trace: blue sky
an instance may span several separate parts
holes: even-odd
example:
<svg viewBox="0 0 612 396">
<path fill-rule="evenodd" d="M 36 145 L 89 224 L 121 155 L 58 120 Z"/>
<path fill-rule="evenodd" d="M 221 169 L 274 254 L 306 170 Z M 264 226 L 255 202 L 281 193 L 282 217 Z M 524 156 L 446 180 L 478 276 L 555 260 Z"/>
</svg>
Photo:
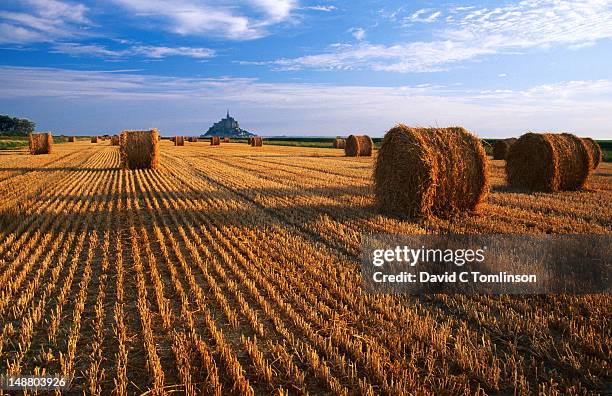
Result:
<svg viewBox="0 0 612 396">
<path fill-rule="evenodd" d="M 579 135 L 612 139 L 612 0 L 454 1 L 349 1 L 261 0 L 224 1 L 192 0 L 108 0 L 104 1 L 66 0 L 6 0 L 0 3 L 0 113 L 30 118 L 38 123 L 38 129 L 69 134 L 115 133 L 123 129 L 158 127 L 163 134 L 201 134 L 229 108 L 244 128 L 263 135 L 342 135 L 358 132 L 379 136 L 398 122 L 419 126 L 461 125 L 484 137 L 516 136 L 528 131 L 570 131 Z"/>
</svg>

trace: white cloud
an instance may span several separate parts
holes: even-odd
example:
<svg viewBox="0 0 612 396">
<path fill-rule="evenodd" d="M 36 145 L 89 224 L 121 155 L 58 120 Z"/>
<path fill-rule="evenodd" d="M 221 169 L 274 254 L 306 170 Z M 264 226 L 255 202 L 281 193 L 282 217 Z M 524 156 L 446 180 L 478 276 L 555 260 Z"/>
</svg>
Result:
<svg viewBox="0 0 612 396">
<path fill-rule="evenodd" d="M 428 9 L 421 9 L 418 10 L 408 17 L 404 18 L 403 21 L 406 25 L 411 22 L 431 23 L 435 22 L 438 17 L 442 14 L 440 11 L 436 11 L 432 12 L 432 10 Z"/>
<path fill-rule="evenodd" d="M 398 121 L 416 125 L 462 125 L 484 137 L 515 136 L 530 130 L 574 131 L 581 135 L 610 138 L 608 126 L 612 121 L 612 80 L 572 81 L 536 86 L 523 90 L 470 91 L 425 85 L 412 87 L 345 86 L 325 84 L 265 83 L 253 79 L 235 78 L 185 78 L 145 75 L 126 72 L 73 71 L 60 69 L 0 67 L 0 84 L 4 90 L 0 103 L 5 107 L 16 103 L 24 114 L 33 111 L 40 114 L 50 110 L 36 119 L 42 128 L 59 129 L 63 132 L 90 130 L 107 130 L 157 126 L 168 131 L 178 129 L 196 131 L 204 130 L 228 107 L 241 115 L 240 120 L 245 127 L 267 135 L 284 133 L 301 134 L 314 133 L 334 135 L 356 130 L 378 136 Z M 59 121 L 53 112 L 62 110 L 65 106 L 78 107 L 80 113 L 92 116 L 71 117 L 69 121 Z M 104 108 L 104 118 L 99 117 L 100 108 Z M 121 114 L 121 118 L 108 115 Z"/>
<path fill-rule="evenodd" d="M 66 54 L 76 56 L 87 56 L 100 57 L 108 59 L 117 59 L 135 56 L 140 56 L 151 59 L 160 59 L 171 56 L 178 56 L 189 57 L 199 59 L 209 58 L 215 56 L 215 51 L 209 48 L 193 47 L 177 47 L 155 46 L 136 45 L 125 49 L 113 50 L 97 44 L 60 43 L 53 46 L 53 52 Z"/>
<path fill-rule="evenodd" d="M 265 23 L 273 23 L 278 22 L 284 20 L 290 16 L 291 12 L 296 6 L 296 1 L 292 0 L 249 0 L 255 7 L 260 9 L 264 11 L 271 19 Z"/>
<path fill-rule="evenodd" d="M 251 6 L 246 8 L 231 6 L 231 3 L 207 1 L 187 0 L 114 0 L 114 2 L 132 11 L 137 18 L 154 19 L 158 21 L 161 28 L 183 35 L 210 35 L 239 40 L 247 40 L 261 37 L 267 34 L 266 27 L 290 19 L 291 12 L 297 5 L 295 0 L 250 0 L 246 2 Z M 248 11 L 261 15 L 247 16 Z"/>
<path fill-rule="evenodd" d="M 507 77 L 507 74 L 505 73 L 501 73 L 497 75 L 499 76 L 498 77 L 502 78 Z"/>
<path fill-rule="evenodd" d="M 453 14 L 453 19 L 446 19 L 443 26 L 433 32 L 435 39 L 430 41 L 399 42 L 392 44 L 361 43 L 357 45 L 330 46 L 325 52 L 295 58 L 270 61 L 270 65 L 281 70 L 295 70 L 305 68 L 330 69 L 366 69 L 399 72 L 420 72 L 444 70 L 459 62 L 471 60 L 490 54 L 531 50 L 559 45 L 574 49 L 592 45 L 599 40 L 612 38 L 612 0 L 535 0 L 520 2 L 492 9 L 484 8 L 454 8 L 448 11 Z M 414 21 L 432 22 L 442 15 L 441 11 L 433 12 L 427 9 L 418 10 L 407 17 L 398 18 L 399 9 L 393 12 L 393 17 L 383 14 L 391 20 Z"/>
<path fill-rule="evenodd" d="M 50 42 L 58 38 L 77 37 L 85 35 L 79 26 L 91 24 L 86 15 L 87 9 L 83 4 L 66 2 L 55 0 L 26 0 L 21 3 L 26 6 L 29 12 L 20 12 L 0 11 L 0 36 L 0 43 L 17 44 L 24 44 L 40 42 Z"/>
<path fill-rule="evenodd" d="M 141 55 L 146 57 L 159 59 L 171 56 L 179 56 L 190 57 L 200 59 L 213 57 L 215 55 L 215 51 L 208 48 L 186 47 L 176 47 L 154 46 L 137 46 L 130 49 L 134 54 Z"/>
<path fill-rule="evenodd" d="M 331 12 L 337 9 L 338 8 L 332 5 L 314 5 L 316 6 L 310 6 L 305 8 L 307 9 L 317 11 Z"/>
<path fill-rule="evenodd" d="M 365 37 L 366 33 L 364 29 L 359 27 L 357 28 L 352 28 L 349 30 L 353 36 L 353 37 L 359 41 L 362 41 Z"/>
</svg>

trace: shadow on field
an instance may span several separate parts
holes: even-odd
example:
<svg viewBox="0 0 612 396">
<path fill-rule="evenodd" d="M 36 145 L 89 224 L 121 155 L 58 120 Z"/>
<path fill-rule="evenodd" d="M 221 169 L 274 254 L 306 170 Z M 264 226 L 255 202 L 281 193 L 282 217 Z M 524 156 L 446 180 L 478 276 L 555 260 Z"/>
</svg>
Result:
<svg viewBox="0 0 612 396">
<path fill-rule="evenodd" d="M 42 194 L 26 207 L 11 207 L 0 212 L 0 224 L 6 226 L 15 222 L 19 223 L 34 220 L 48 221 L 64 225 L 74 214 L 39 209 L 39 203 L 51 200 L 71 208 L 81 208 L 89 203 L 87 210 L 79 214 L 80 218 L 90 214 L 95 217 L 109 215 L 112 222 L 116 222 L 120 228 L 127 228 L 128 216 L 135 220 L 140 217 L 147 223 L 163 220 L 169 224 L 173 224 L 173 217 L 178 219 L 179 224 L 185 221 L 193 225 L 199 225 L 207 219 L 221 226 L 237 226 L 260 227 L 275 223 L 287 223 L 298 227 L 330 218 L 340 221 L 371 218 L 377 215 L 375 207 L 370 204 L 352 207 L 347 207 L 343 202 L 333 203 L 297 203 L 292 198 L 312 196 L 326 196 L 331 197 L 346 194 L 366 194 L 366 187 L 357 188 L 336 187 L 332 188 L 308 188 L 298 191 L 287 189 L 272 189 L 262 188 L 229 190 L 232 192 L 218 190 L 202 191 L 185 190 L 172 192 L 182 200 L 186 207 L 181 207 L 166 191 L 159 191 L 157 198 L 158 204 L 162 205 L 161 198 L 168 199 L 167 205 L 158 209 L 145 208 L 150 199 L 149 195 L 138 192 L 133 198 L 131 193 L 126 192 L 109 194 L 73 195 Z M 288 205 L 271 206 L 265 202 L 268 197 L 280 197 L 289 199 Z M 140 207 L 127 209 L 125 202 L 129 200 Z M 104 202 L 102 207 L 97 203 Z"/>
<path fill-rule="evenodd" d="M 63 171 L 76 172 L 83 171 L 98 172 L 111 171 L 122 170 L 118 167 L 90 168 L 92 167 L 9 167 L 7 168 L 0 168 L 0 171 L 29 171 L 50 172 Z"/>
<path fill-rule="evenodd" d="M 493 193 L 507 193 L 526 194 L 530 195 L 535 193 L 535 192 L 528 189 L 510 186 L 508 185 L 500 185 L 496 186 L 492 186 L 489 190 Z"/>
</svg>

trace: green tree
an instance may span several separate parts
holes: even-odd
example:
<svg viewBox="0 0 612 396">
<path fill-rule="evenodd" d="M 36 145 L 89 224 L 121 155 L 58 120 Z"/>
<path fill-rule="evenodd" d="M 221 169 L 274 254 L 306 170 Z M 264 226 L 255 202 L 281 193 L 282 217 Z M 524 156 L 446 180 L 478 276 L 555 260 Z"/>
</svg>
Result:
<svg viewBox="0 0 612 396">
<path fill-rule="evenodd" d="M 31 133 L 35 130 L 36 124 L 28 119 L 23 119 L 15 117 L 11 117 L 7 115 L 0 115 L 0 135 L 19 136 L 26 136 Z"/>
</svg>

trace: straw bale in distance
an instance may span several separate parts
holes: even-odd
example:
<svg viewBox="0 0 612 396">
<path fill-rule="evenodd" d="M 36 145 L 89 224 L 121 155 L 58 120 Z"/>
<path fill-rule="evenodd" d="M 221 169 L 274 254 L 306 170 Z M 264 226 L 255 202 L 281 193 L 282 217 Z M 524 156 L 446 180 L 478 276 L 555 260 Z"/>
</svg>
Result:
<svg viewBox="0 0 612 396">
<path fill-rule="evenodd" d="M 184 146 L 184 137 L 182 136 L 176 136 L 174 139 L 174 145 L 177 146 Z"/>
<path fill-rule="evenodd" d="M 216 145 L 220 145 L 220 137 L 218 136 L 212 136 L 210 139 L 210 144 L 216 146 Z"/>
<path fill-rule="evenodd" d="M 351 135 L 346 139 L 344 148 L 346 156 L 354 157 L 359 156 L 371 156 L 372 154 L 374 144 L 372 140 L 369 136 L 365 135 Z"/>
<path fill-rule="evenodd" d="M 424 218 L 432 215 L 442 218 L 447 218 L 462 211 L 476 211 L 488 192 L 488 164 L 486 154 L 480 139 L 461 127 L 439 128 L 413 128 L 400 124 L 388 131 L 384 138 L 376 160 L 374 172 L 374 186 L 376 202 L 380 210 L 385 213 L 413 218 Z"/>
<path fill-rule="evenodd" d="M 29 135 L 29 148 L 30 154 L 34 155 L 43 154 L 51 154 L 52 151 L 53 141 L 52 133 L 46 132 L 44 133 L 34 133 Z"/>
<path fill-rule="evenodd" d="M 248 144 L 251 145 L 252 145 L 253 139 L 253 137 L 248 137 Z"/>
<path fill-rule="evenodd" d="M 99 137 L 95 136 L 91 138 L 91 143 L 98 143 L 98 138 Z"/>
<path fill-rule="evenodd" d="M 111 138 L 111 145 L 116 146 L 120 145 L 119 144 L 119 140 L 120 140 L 118 135 L 113 135 Z"/>
<path fill-rule="evenodd" d="M 119 138 L 119 147 L 122 167 L 126 169 L 154 169 L 158 167 L 159 159 L 159 147 L 158 132 L 156 128 L 146 131 L 123 131 Z"/>
<path fill-rule="evenodd" d="M 71 137 L 68 137 L 68 142 L 75 142 L 76 140 L 77 139 L 73 136 L 69 136 Z"/>
<path fill-rule="evenodd" d="M 592 169 L 592 159 L 588 148 L 583 140 L 571 134 L 533 133 L 527 133 L 520 137 L 515 144 L 511 146 L 506 159 L 506 175 L 508 183 L 513 186 L 532 190 L 549 192 L 582 189 L 585 185 Z"/>
<path fill-rule="evenodd" d="M 224 137 L 223 140 L 224 143 L 228 143 L 230 142 L 230 138 L 228 137 Z"/>
<path fill-rule="evenodd" d="M 602 160 L 603 156 L 602 150 L 599 144 L 593 139 L 588 137 L 582 139 L 585 143 L 591 155 L 592 161 L 592 169 L 596 169 Z"/>
<path fill-rule="evenodd" d="M 263 141 L 262 137 L 256 136 L 257 137 L 252 137 L 251 144 L 252 147 L 259 147 L 263 146 Z"/>
<path fill-rule="evenodd" d="M 493 159 L 498 160 L 505 160 L 509 149 L 517 140 L 516 138 L 510 138 L 506 139 L 502 139 L 495 142 L 493 149 Z"/>
<path fill-rule="evenodd" d="M 333 147 L 337 149 L 343 149 L 345 148 L 346 140 L 342 138 L 335 138 L 334 142 L 333 143 Z"/>
</svg>

